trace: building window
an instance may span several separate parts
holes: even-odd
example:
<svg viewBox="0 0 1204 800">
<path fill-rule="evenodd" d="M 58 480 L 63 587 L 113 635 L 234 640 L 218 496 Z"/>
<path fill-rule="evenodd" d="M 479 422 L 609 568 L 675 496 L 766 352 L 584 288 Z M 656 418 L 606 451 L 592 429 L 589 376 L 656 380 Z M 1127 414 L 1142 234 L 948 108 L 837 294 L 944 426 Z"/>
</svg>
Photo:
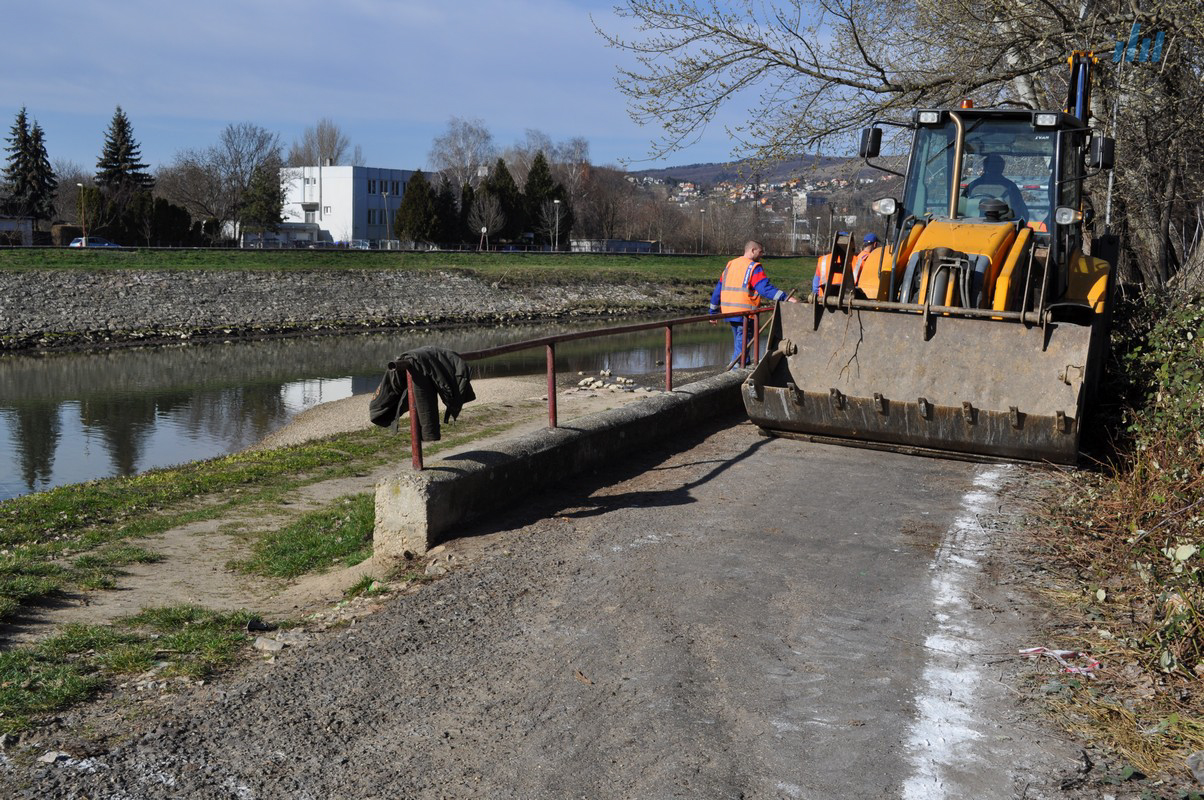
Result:
<svg viewBox="0 0 1204 800">
<path fill-rule="evenodd" d="M 375 223 L 375 209 L 368 209 L 367 214 L 368 215 L 367 222 L 370 226 Z"/>
<path fill-rule="evenodd" d="M 331 212 L 331 207 L 329 206 L 324 206 L 323 209 L 323 214 L 330 214 Z"/>
<path fill-rule="evenodd" d="M 368 192 L 370 195 L 376 193 L 376 180 L 368 180 Z"/>
<path fill-rule="evenodd" d="M 305 211 L 304 214 L 304 219 L 305 223 L 316 223 L 316 212 L 312 211 Z"/>
<path fill-rule="evenodd" d="M 398 192 L 398 182 L 396 181 L 392 181 L 392 194 L 397 196 Z"/>
</svg>

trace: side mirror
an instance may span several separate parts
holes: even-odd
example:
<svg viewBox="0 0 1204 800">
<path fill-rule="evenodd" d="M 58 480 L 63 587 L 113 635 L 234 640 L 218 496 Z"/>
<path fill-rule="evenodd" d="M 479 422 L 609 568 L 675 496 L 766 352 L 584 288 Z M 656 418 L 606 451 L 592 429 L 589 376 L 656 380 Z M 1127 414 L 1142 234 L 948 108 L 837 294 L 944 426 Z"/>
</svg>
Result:
<svg viewBox="0 0 1204 800">
<path fill-rule="evenodd" d="M 893 198 L 887 197 L 873 201 L 870 206 L 872 211 L 882 216 L 891 216 L 897 211 L 898 201 Z"/>
<path fill-rule="evenodd" d="M 873 127 L 862 129 L 859 151 L 859 156 L 865 159 L 878 157 L 883 133 L 881 128 Z"/>
<path fill-rule="evenodd" d="M 1089 168 L 1100 170 L 1111 170 L 1114 165 L 1114 140 L 1110 137 L 1093 135 L 1090 143 L 1088 161 Z"/>
</svg>

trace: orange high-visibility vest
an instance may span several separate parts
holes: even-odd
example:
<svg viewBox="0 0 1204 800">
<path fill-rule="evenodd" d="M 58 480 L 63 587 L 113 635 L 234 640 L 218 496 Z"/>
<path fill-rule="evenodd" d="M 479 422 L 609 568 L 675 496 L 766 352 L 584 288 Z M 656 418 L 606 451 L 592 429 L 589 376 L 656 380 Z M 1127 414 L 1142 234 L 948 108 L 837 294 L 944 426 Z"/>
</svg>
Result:
<svg viewBox="0 0 1204 800">
<path fill-rule="evenodd" d="M 720 297 L 721 313 L 727 313 L 750 310 L 758 307 L 758 297 L 751 287 L 753 276 L 760 266 L 758 262 L 743 256 L 730 260 L 725 267 L 721 280 L 722 285 Z"/>
<path fill-rule="evenodd" d="M 827 254 L 819 258 L 817 265 L 817 273 L 820 279 L 820 286 L 828 284 L 831 267 L 831 254 Z M 852 270 L 855 287 L 859 280 L 862 267 L 866 259 L 873 251 L 869 253 L 858 253 L 854 260 Z M 843 271 L 834 274 L 831 278 L 832 285 L 837 286 L 841 285 L 843 278 Z"/>
</svg>

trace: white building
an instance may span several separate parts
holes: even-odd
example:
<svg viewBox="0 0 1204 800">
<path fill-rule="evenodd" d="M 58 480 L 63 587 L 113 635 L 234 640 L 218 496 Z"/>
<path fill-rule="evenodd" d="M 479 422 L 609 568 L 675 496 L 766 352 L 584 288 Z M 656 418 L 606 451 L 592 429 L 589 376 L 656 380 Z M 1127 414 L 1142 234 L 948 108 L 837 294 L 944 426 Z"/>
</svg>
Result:
<svg viewBox="0 0 1204 800">
<path fill-rule="evenodd" d="M 360 247 L 379 246 L 381 242 L 398 238 L 392 224 L 407 183 L 415 171 L 357 166 L 308 166 L 283 168 L 282 179 L 286 188 L 281 233 L 291 241 L 312 241 Z"/>
</svg>

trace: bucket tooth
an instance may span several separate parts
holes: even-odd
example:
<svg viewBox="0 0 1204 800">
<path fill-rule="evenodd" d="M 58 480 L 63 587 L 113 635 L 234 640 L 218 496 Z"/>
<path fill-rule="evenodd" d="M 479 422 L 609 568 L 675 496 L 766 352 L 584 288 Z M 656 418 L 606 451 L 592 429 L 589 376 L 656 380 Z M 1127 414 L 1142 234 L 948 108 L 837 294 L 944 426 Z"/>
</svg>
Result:
<svg viewBox="0 0 1204 800">
<path fill-rule="evenodd" d="M 1009 415 L 1012 428 L 1017 429 L 1021 429 L 1021 417 L 1017 406 L 1009 406 Z"/>
<path fill-rule="evenodd" d="M 972 404 L 968 401 L 962 403 L 962 413 L 964 421 L 968 424 L 973 425 L 975 421 L 974 414 L 975 416 L 975 410 Z"/>
<path fill-rule="evenodd" d="M 845 397 L 837 388 L 830 388 L 830 396 L 833 406 L 838 410 L 843 410 L 845 406 Z"/>
<path fill-rule="evenodd" d="M 873 396 L 874 407 L 879 414 L 886 414 L 886 400 L 881 393 L 874 393 Z"/>
<path fill-rule="evenodd" d="M 794 382 L 786 382 L 787 395 L 791 403 L 795 405 L 802 405 L 803 401 L 803 394 Z"/>
<path fill-rule="evenodd" d="M 1055 431 L 1059 433 L 1067 433 L 1069 429 L 1068 422 L 1064 410 L 1057 410 L 1055 417 Z"/>
<path fill-rule="evenodd" d="M 918 409 L 921 417 L 926 420 L 931 418 L 932 409 L 931 405 L 926 398 L 920 397 L 917 402 Z"/>
</svg>

